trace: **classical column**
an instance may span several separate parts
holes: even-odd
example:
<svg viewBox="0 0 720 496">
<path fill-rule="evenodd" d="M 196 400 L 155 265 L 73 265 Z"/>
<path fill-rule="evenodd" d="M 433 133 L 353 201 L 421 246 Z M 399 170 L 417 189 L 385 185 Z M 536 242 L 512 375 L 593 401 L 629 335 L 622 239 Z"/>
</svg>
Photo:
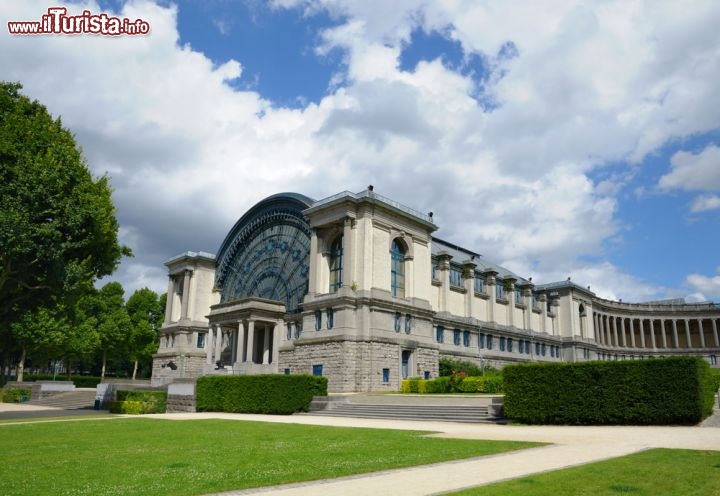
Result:
<svg viewBox="0 0 720 496">
<path fill-rule="evenodd" d="M 703 319 L 698 319 L 698 326 L 700 338 L 700 343 L 702 348 L 705 348 L 706 346 L 704 334 L 703 321 Z"/>
<path fill-rule="evenodd" d="M 598 328 L 599 330 L 598 321 L 598 316 L 596 312 L 593 312 L 593 332 L 595 339 L 595 341 L 599 343 L 600 341 L 598 334 Z"/>
<path fill-rule="evenodd" d="M 679 342 L 677 328 L 677 321 L 676 319 L 672 319 L 673 334 L 673 338 L 674 348 L 677 349 L 679 348 Z"/>
<path fill-rule="evenodd" d="M 616 315 L 611 317 L 612 323 L 613 333 L 614 343 L 615 347 L 619 347 L 618 331 L 617 326 L 617 319 Z"/>
<path fill-rule="evenodd" d="M 720 343 L 717 326 L 716 320 L 714 317 L 711 321 L 713 330 L 713 332 L 715 347 L 720 347 Z"/>
<path fill-rule="evenodd" d="M 687 348 L 691 348 L 692 346 L 690 331 L 689 324 L 689 319 L 684 319 L 685 326 L 686 340 Z"/>
<path fill-rule="evenodd" d="M 185 320 L 188 316 L 190 285 L 191 270 L 186 270 L 184 274 L 183 289 L 183 293 L 181 307 L 181 319 Z"/>
<path fill-rule="evenodd" d="M 209 326 L 207 334 L 206 351 L 206 362 L 209 366 L 213 364 L 213 330 L 212 326 Z"/>
<path fill-rule="evenodd" d="M 168 285 L 166 301 L 165 316 L 165 322 L 170 323 L 172 320 L 173 299 L 174 291 L 174 279 L 172 275 L 168 278 Z"/>
<path fill-rule="evenodd" d="M 630 325 L 630 329 L 631 345 L 632 348 L 636 348 L 635 336 L 634 327 L 634 319 L 630 319 L 629 321 Z"/>
<path fill-rule="evenodd" d="M 221 326 L 216 324 L 215 329 L 215 354 L 213 364 L 221 360 L 222 330 Z"/>
<path fill-rule="evenodd" d="M 247 346 L 247 350 L 246 361 L 250 363 L 254 363 L 254 336 L 255 332 L 254 325 L 254 320 L 250 319 L 248 323 L 248 331 Z"/>
<path fill-rule="evenodd" d="M 641 348 L 645 348 L 646 346 L 644 329 L 644 325 L 643 324 L 644 320 L 643 319 L 639 319 L 639 326 L 641 341 Z"/>
<path fill-rule="evenodd" d="M 344 221 L 343 232 L 343 245 L 342 276 L 343 286 L 347 287 L 351 287 L 355 279 L 354 271 L 353 244 L 351 236 L 352 236 L 352 220 L 350 217 L 346 217 Z"/>
<path fill-rule="evenodd" d="M 241 319 L 238 322 L 238 332 L 237 330 L 238 336 L 236 350 L 236 362 L 240 363 L 244 362 L 244 354 L 245 332 L 244 323 Z"/>
<path fill-rule="evenodd" d="M 278 319 L 275 324 L 273 332 L 272 350 L 272 354 L 271 363 L 275 364 L 279 364 L 279 353 L 281 338 L 283 332 L 284 326 L 284 322 L 282 319 Z"/>
<path fill-rule="evenodd" d="M 652 348 L 656 350 L 656 341 L 654 325 L 654 319 L 650 318 L 650 322 L 651 342 Z"/>
<path fill-rule="evenodd" d="M 666 321 L 662 319 L 661 318 L 660 323 L 661 328 L 662 344 L 663 348 L 668 348 L 667 344 L 666 329 Z"/>
<path fill-rule="evenodd" d="M 623 347 L 627 348 L 627 340 L 625 324 L 625 318 L 621 316 L 620 324 L 621 324 L 622 344 Z"/>
<path fill-rule="evenodd" d="M 312 295 L 322 291 L 318 291 L 317 285 L 318 283 L 317 271 L 318 263 L 317 265 L 318 249 L 318 239 L 316 229 L 313 228 L 311 233 L 310 246 L 308 285 L 308 293 Z"/>
<path fill-rule="evenodd" d="M 270 330 L 266 324 L 263 330 L 264 339 L 263 344 L 263 359 L 262 363 L 265 365 L 269 365 L 270 353 Z"/>
</svg>

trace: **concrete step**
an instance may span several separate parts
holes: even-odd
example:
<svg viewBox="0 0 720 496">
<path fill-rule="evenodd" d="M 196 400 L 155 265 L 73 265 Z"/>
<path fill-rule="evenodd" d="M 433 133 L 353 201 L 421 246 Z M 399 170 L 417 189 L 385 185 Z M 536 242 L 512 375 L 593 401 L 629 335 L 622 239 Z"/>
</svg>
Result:
<svg viewBox="0 0 720 496">
<path fill-rule="evenodd" d="M 497 420 L 489 415 L 488 407 L 480 406 L 438 406 L 416 405 L 378 405 L 346 403 L 341 405 L 337 405 L 330 409 L 313 411 L 305 415 L 311 415 L 368 418 L 394 419 L 401 420 L 424 420 L 458 422 L 480 422 Z"/>
<path fill-rule="evenodd" d="M 44 398 L 30 401 L 26 404 L 38 406 L 43 406 L 68 410 L 93 408 L 96 396 L 96 390 L 93 388 L 79 388 L 74 391 L 58 393 Z"/>
</svg>

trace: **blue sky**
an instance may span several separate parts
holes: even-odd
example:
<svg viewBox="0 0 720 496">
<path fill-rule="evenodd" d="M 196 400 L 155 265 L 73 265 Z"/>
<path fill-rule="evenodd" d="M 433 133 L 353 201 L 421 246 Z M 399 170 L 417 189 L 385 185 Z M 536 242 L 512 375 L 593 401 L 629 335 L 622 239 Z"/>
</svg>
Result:
<svg viewBox="0 0 720 496">
<path fill-rule="evenodd" d="M 674 2 L 605 1 L 474 2 L 326 0 L 94 1 L 0 0 L 2 27 L 10 20 L 39 20 L 50 6 L 65 5 L 75 14 L 85 9 L 149 22 L 149 35 L 119 37 L 46 35 L 31 37 L 0 35 L 0 79 L 20 81 L 26 94 L 40 100 L 74 132 L 94 172 L 111 176 L 123 241 L 132 247 L 137 257 L 124 261 L 116 277 L 130 290 L 144 286 L 165 290 L 164 260 L 186 250 L 216 252 L 226 233 L 245 210 L 264 197 L 280 191 L 297 191 L 319 199 L 343 190 L 360 191 L 371 183 L 381 193 L 423 211 L 434 210 L 440 236 L 473 250 L 539 283 L 571 278 L 607 298 L 640 301 L 668 298 L 720 301 L 720 234 L 720 52 L 720 3 L 698 0 L 689 9 Z"/>
</svg>

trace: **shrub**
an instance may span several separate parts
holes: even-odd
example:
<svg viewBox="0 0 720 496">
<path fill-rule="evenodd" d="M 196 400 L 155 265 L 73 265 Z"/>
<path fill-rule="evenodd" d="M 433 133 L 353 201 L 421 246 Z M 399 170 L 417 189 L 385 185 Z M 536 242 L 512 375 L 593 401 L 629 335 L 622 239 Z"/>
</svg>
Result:
<svg viewBox="0 0 720 496">
<path fill-rule="evenodd" d="M 712 382 L 709 365 L 702 359 L 695 357 L 674 357 L 672 358 L 637 361 L 572 363 L 568 364 L 524 364 L 508 366 L 503 370 L 505 393 L 504 408 L 507 416 L 526 423 L 553 424 L 695 424 L 711 413 L 713 400 Z"/>
<path fill-rule="evenodd" d="M 441 377 L 430 380 L 425 380 L 414 378 L 402 381 L 401 386 L 401 392 L 406 393 L 430 394 L 461 393 L 484 393 L 495 394 L 502 393 L 503 389 L 503 380 L 502 376 L 495 374 L 476 377 L 463 377 L 460 381 L 458 373 L 455 378 L 451 377 Z"/>
<path fill-rule="evenodd" d="M 116 401 L 110 402 L 109 409 L 110 413 L 138 414 L 165 413 L 167 406 L 167 393 L 163 391 L 119 390 L 116 394 Z"/>
<path fill-rule="evenodd" d="M 468 376 L 482 376 L 482 371 L 478 366 L 471 362 L 467 361 L 456 360 L 448 358 L 440 358 L 439 363 L 439 374 L 441 377 L 450 376 L 454 374 L 463 372 Z"/>
<path fill-rule="evenodd" d="M 196 411 L 214 411 L 238 413 L 290 414 L 300 411 L 308 411 L 313 397 L 327 395 L 327 378 L 309 375 L 287 375 L 272 374 L 268 375 L 206 376 L 199 378 L 196 385 Z"/>
<path fill-rule="evenodd" d="M 24 400 L 26 401 L 30 399 L 31 395 L 31 388 L 16 388 L 10 388 L 5 390 L 0 396 L 2 398 L 2 402 L 9 403 L 19 403 Z"/>
</svg>

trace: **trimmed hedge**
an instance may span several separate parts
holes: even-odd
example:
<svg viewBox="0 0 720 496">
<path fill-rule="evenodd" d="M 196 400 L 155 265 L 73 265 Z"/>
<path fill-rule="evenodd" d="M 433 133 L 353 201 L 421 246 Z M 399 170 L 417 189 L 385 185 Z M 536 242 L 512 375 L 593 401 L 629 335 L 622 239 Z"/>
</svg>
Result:
<svg viewBox="0 0 720 496">
<path fill-rule="evenodd" d="M 79 388 L 95 388 L 101 381 L 100 377 L 96 376 L 74 376 L 60 375 L 60 374 L 53 376 L 53 374 L 24 374 L 24 382 L 45 381 L 64 381 L 71 380 L 75 386 Z"/>
<path fill-rule="evenodd" d="M 18 403 L 22 402 L 24 396 L 25 401 L 29 400 L 31 396 L 31 388 L 19 388 L 15 387 L 4 390 L 0 390 L 0 402 L 11 403 Z"/>
<path fill-rule="evenodd" d="M 511 365 L 504 368 L 505 390 L 504 408 L 506 416 L 524 423 L 536 424 L 655 425 L 680 424 L 696 424 L 711 413 L 714 394 L 709 364 L 698 357 L 674 357 L 637 361 L 568 363 L 562 364 L 527 364 Z"/>
<path fill-rule="evenodd" d="M 116 401 L 111 401 L 109 407 L 110 413 L 137 414 L 166 413 L 167 405 L 167 393 L 163 391 L 118 390 L 116 394 Z"/>
<path fill-rule="evenodd" d="M 321 376 L 268 374 L 260 375 L 206 376 L 198 378 L 196 385 L 196 410 L 200 412 L 204 411 L 242 413 L 278 414 L 290 414 L 301 411 L 308 411 L 313 397 L 327 395 L 327 378 Z"/>
<path fill-rule="evenodd" d="M 489 375 L 474 377 L 472 376 L 454 380 L 450 377 L 439 377 L 435 379 L 426 380 L 418 378 L 412 378 L 401 381 L 401 392 L 408 394 L 440 394 L 463 393 L 484 393 L 491 394 L 502 393 L 503 389 L 503 377 L 500 375 L 491 374 Z"/>
</svg>

